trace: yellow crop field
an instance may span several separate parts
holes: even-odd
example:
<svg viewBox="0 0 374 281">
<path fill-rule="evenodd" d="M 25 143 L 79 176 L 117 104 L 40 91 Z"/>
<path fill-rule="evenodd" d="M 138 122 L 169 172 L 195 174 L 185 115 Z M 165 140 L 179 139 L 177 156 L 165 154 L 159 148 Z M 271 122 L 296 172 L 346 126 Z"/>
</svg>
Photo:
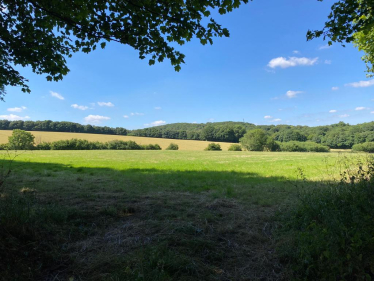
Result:
<svg viewBox="0 0 374 281">
<path fill-rule="evenodd" d="M 113 140 L 134 141 L 140 145 L 153 144 L 159 144 L 163 150 L 172 142 L 178 144 L 180 150 L 191 151 L 204 150 L 210 142 L 205 141 L 185 140 L 168 139 L 158 138 L 153 138 L 130 136 L 109 135 L 97 134 L 76 133 L 62 132 L 53 132 L 31 131 L 31 132 L 35 137 L 35 143 L 37 144 L 41 142 L 51 142 L 61 140 L 74 139 L 72 138 L 80 139 L 84 139 L 90 141 L 94 141 L 105 142 Z M 8 137 L 12 134 L 12 130 L 0 130 L 0 144 L 8 142 Z M 221 145 L 222 150 L 227 150 L 232 143 L 215 142 Z"/>
</svg>

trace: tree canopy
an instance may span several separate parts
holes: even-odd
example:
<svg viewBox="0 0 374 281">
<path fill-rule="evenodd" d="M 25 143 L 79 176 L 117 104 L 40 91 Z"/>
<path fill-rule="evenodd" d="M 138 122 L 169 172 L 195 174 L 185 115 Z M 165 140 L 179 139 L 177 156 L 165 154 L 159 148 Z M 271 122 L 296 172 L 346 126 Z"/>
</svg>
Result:
<svg viewBox="0 0 374 281">
<path fill-rule="evenodd" d="M 30 92 L 26 79 L 15 69 L 13 65 L 30 66 L 36 74 L 46 74 L 49 81 L 59 81 L 69 72 L 66 62 L 66 57 L 71 57 L 74 52 L 80 51 L 88 53 L 94 50 L 99 46 L 104 49 L 107 42 L 113 41 L 128 45 L 139 51 L 139 56 L 142 60 L 148 56 L 150 66 L 157 61 L 162 62 L 165 58 L 169 59 L 175 70 L 179 71 L 184 61 L 185 56 L 174 48 L 175 43 L 181 45 L 195 37 L 204 45 L 208 43 L 213 44 L 213 37 L 229 36 L 229 31 L 216 22 L 211 16 L 211 10 L 216 9 L 221 15 L 229 12 L 250 0 L 188 0 L 182 1 L 160 0 L 72 0 L 68 1 L 52 0 L 0 0 L 0 85 L 21 86 L 23 92 Z"/>
<path fill-rule="evenodd" d="M 374 39 L 374 0 L 340 0 L 333 4 L 331 8 L 331 12 L 328 17 L 328 21 L 324 25 L 323 29 L 313 31 L 309 30 L 307 34 L 307 41 L 319 37 L 323 37 L 324 40 L 327 39 L 330 46 L 334 42 L 342 43 L 342 44 L 354 42 L 359 49 L 365 52 L 365 54 L 362 59 L 366 62 L 369 76 L 373 76 L 374 70 L 373 64 L 374 62 L 374 49 L 373 45 Z M 322 2 L 324 0 L 317 0 Z"/>
</svg>

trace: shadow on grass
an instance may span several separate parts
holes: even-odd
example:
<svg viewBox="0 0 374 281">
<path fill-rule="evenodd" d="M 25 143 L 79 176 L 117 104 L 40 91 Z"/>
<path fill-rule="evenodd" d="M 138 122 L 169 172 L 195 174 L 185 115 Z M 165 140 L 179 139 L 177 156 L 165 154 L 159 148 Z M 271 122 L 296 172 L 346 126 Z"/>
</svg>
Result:
<svg viewBox="0 0 374 281">
<path fill-rule="evenodd" d="M 262 177 L 256 174 L 225 171 L 175 171 L 152 169 L 137 169 L 115 170 L 107 168 L 89 168 L 47 163 L 30 163 L 14 161 L 11 175 L 5 185 L 5 197 L 1 198 L 0 255 L 4 280 L 65 280 L 69 278 L 73 280 L 279 280 L 283 278 L 282 267 L 275 256 L 272 231 L 276 225 L 273 217 L 279 205 L 294 197 L 297 182 L 292 182 L 280 177 Z M 17 194 L 22 187 L 32 191 L 22 195 Z"/>
</svg>

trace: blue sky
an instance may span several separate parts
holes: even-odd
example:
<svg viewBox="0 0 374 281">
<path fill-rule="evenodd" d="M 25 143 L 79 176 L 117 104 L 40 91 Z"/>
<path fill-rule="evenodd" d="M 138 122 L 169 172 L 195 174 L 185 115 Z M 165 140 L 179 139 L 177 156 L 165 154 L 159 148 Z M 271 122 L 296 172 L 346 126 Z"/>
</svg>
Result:
<svg viewBox="0 0 374 281">
<path fill-rule="evenodd" d="M 68 121 L 134 129 L 156 125 L 180 122 L 193 122 L 244 121 L 259 124 L 284 124 L 313 126 L 336 123 L 342 121 L 352 124 L 374 121 L 374 80 L 366 78 L 365 65 L 360 58 L 363 54 L 351 45 L 343 47 L 338 44 L 328 47 L 326 42 L 321 39 L 306 42 L 307 29 L 321 29 L 334 1 L 326 0 L 322 3 L 315 0 L 271 0 L 265 1 L 255 0 L 226 15 L 215 15 L 215 19 L 230 30 L 231 38 L 216 38 L 213 45 L 202 46 L 196 39 L 179 48 L 186 56 L 186 63 L 178 74 L 168 61 L 148 67 L 148 61 L 139 59 L 136 51 L 127 46 L 112 42 L 103 50 L 98 50 L 89 54 L 77 53 L 67 62 L 71 71 L 61 82 L 47 82 L 44 76 L 33 74 L 29 68 L 21 69 L 21 74 L 30 79 L 31 94 L 22 93 L 19 88 L 7 88 L 6 103 L 0 103 L 0 118 L 9 119 Z"/>
</svg>

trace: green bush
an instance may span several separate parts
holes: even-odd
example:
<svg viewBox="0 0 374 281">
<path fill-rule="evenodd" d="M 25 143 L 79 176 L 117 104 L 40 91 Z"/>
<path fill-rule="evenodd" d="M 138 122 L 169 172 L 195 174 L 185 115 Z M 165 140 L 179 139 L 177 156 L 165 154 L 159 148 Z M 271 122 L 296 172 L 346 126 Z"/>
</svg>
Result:
<svg viewBox="0 0 374 281">
<path fill-rule="evenodd" d="M 40 150 L 51 150 L 51 143 L 47 142 L 42 142 L 38 144 L 35 149 Z"/>
<path fill-rule="evenodd" d="M 165 149 L 168 150 L 178 150 L 179 148 L 179 146 L 178 145 L 174 143 L 170 143 L 170 145 Z"/>
<path fill-rule="evenodd" d="M 242 147 L 249 151 L 263 151 L 265 147 L 268 137 L 265 132 L 264 130 L 260 129 L 249 130 L 240 140 L 240 145 L 241 143 Z"/>
<path fill-rule="evenodd" d="M 329 152 L 330 148 L 326 146 L 312 142 L 305 142 L 292 141 L 288 142 L 280 143 L 280 149 L 281 151 L 290 152 Z"/>
<path fill-rule="evenodd" d="M 133 141 L 128 141 L 114 140 L 106 143 L 106 145 L 107 149 L 114 150 L 141 150 L 142 148 L 143 147 L 137 144 L 137 143 Z"/>
<path fill-rule="evenodd" d="M 242 149 L 241 145 L 237 144 L 232 144 L 228 149 L 228 151 L 242 151 Z"/>
<path fill-rule="evenodd" d="M 220 144 L 215 143 L 211 143 L 203 150 L 208 151 L 220 151 L 222 150 Z"/>
<path fill-rule="evenodd" d="M 8 148 L 8 144 L 0 144 L 0 150 L 7 150 Z"/>
<path fill-rule="evenodd" d="M 34 140 L 35 136 L 30 133 L 23 130 L 18 129 L 14 129 L 12 134 L 13 135 L 8 137 L 8 148 L 14 150 L 29 150 L 34 148 Z"/>
<path fill-rule="evenodd" d="M 142 149 L 147 150 L 162 150 L 162 148 L 157 144 L 148 144 L 146 145 L 142 145 Z"/>
<path fill-rule="evenodd" d="M 372 158 L 366 166 L 359 164 L 356 174 L 343 173 L 340 182 L 325 184 L 306 190 L 300 194 L 300 201 L 293 206 L 287 211 L 283 218 L 283 228 L 279 231 L 278 252 L 283 260 L 288 263 L 294 275 L 291 279 L 298 280 L 372 280 L 374 273 L 374 241 L 373 237 L 374 229 L 374 162 Z"/>
<path fill-rule="evenodd" d="M 374 153 L 374 142 L 365 142 L 367 143 L 357 144 L 353 145 L 352 150 L 355 151 L 359 151 L 371 153 Z"/>
</svg>

